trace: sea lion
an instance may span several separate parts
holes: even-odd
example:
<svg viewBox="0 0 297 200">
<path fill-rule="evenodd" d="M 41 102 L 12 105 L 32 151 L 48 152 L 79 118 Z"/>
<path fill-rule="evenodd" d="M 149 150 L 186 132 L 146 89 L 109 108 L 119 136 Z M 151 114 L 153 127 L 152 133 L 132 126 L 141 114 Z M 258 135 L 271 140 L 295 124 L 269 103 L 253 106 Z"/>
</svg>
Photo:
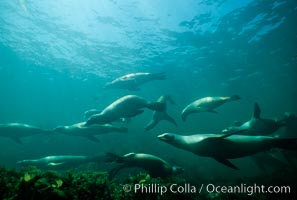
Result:
<svg viewBox="0 0 297 200">
<path fill-rule="evenodd" d="M 96 114 L 98 114 L 102 112 L 102 110 L 92 109 L 90 109 L 86 111 L 85 110 L 84 115 L 85 119 L 88 119 L 92 116 Z M 124 123 L 126 124 L 130 122 L 131 120 L 131 118 L 121 118 L 115 121 L 117 122 Z"/>
<path fill-rule="evenodd" d="M 118 132 L 125 133 L 129 130 L 125 127 L 116 127 L 109 124 L 105 124 L 101 125 L 97 124 L 93 124 L 88 126 L 85 125 L 85 122 L 79 122 L 81 123 L 74 124 L 70 126 L 59 126 L 55 128 L 54 127 L 54 131 L 72 136 L 79 136 L 84 137 L 92 141 L 96 142 L 100 142 L 100 140 L 94 136 L 98 135 L 113 132 Z"/>
<path fill-rule="evenodd" d="M 23 160 L 16 162 L 21 166 L 35 166 L 44 169 L 66 169 L 76 167 L 79 165 L 84 164 L 91 162 L 102 162 L 104 159 L 103 155 L 94 156 L 90 156 L 70 155 L 57 155 L 55 156 L 48 156 L 37 159 Z"/>
<path fill-rule="evenodd" d="M 168 114 L 166 111 L 167 109 L 166 110 L 167 101 L 168 101 L 173 104 L 175 104 L 171 97 L 168 95 L 162 95 L 157 101 L 165 104 L 165 108 L 164 111 L 160 112 L 161 111 L 154 111 L 152 119 L 146 126 L 145 129 L 146 131 L 150 130 L 156 126 L 160 121 L 165 120 L 177 126 L 177 124 L 174 119 L 170 116 Z"/>
<path fill-rule="evenodd" d="M 159 139 L 178 148 L 191 152 L 199 156 L 206 157 L 210 157 L 223 164 L 233 169 L 239 169 L 235 166 L 227 159 L 232 159 L 239 158 L 252 155 L 261 152 L 269 150 L 273 148 L 277 148 L 293 150 L 297 150 L 297 138 L 277 138 L 266 136 L 256 136 L 236 135 L 241 131 L 233 133 L 224 135 L 210 134 L 200 134 L 185 136 L 172 133 L 165 133 L 158 136 Z"/>
<path fill-rule="evenodd" d="M 125 155 L 121 156 L 111 153 L 107 153 L 106 156 L 106 161 L 109 162 L 113 162 L 120 163 L 121 165 L 111 170 L 110 173 L 111 178 L 113 178 L 120 169 L 127 168 L 136 167 L 141 168 L 147 171 L 154 177 L 165 177 L 182 173 L 184 171 L 183 168 L 177 166 L 173 166 L 159 157 L 150 154 L 136 153 L 129 153 Z"/>
<path fill-rule="evenodd" d="M 248 121 L 242 124 L 238 123 L 235 125 L 222 130 L 222 133 L 228 133 L 233 132 L 239 130 L 247 130 L 241 135 L 269 135 L 273 133 L 279 129 L 281 127 L 285 126 L 286 124 L 286 120 L 280 120 L 264 119 L 260 117 L 261 111 L 259 106 L 257 102 L 255 102 L 254 105 L 254 112 L 252 118 Z"/>
<path fill-rule="evenodd" d="M 145 83 L 155 80 L 162 80 L 166 79 L 165 74 L 164 72 L 158 73 L 145 73 L 142 72 L 138 73 L 133 73 L 125 75 L 114 80 L 108 83 L 104 86 L 105 88 L 114 89 L 125 89 L 135 91 L 139 90 L 139 86 Z"/>
<path fill-rule="evenodd" d="M 140 114 L 144 112 L 141 108 L 148 108 L 152 110 L 157 110 L 161 112 L 165 109 L 165 104 L 163 103 L 158 102 L 150 103 L 148 102 L 144 99 L 138 96 L 134 95 L 127 95 L 120 98 L 112 103 L 104 109 L 101 113 L 93 115 L 87 120 L 86 125 L 97 124 L 105 124 L 113 122 L 120 119 L 121 118 L 130 118 Z"/>
<path fill-rule="evenodd" d="M 52 130 L 47 129 L 43 129 L 38 127 L 26 124 L 20 123 L 8 123 L 6 124 L 0 124 L 0 136 L 9 138 L 20 144 L 22 144 L 21 138 L 35 135 L 40 134 L 48 134 L 52 133 Z"/>
<path fill-rule="evenodd" d="M 191 103 L 184 108 L 181 114 L 182 120 L 185 121 L 188 115 L 193 114 L 191 113 L 208 112 L 217 113 L 214 109 L 222 105 L 227 102 L 232 101 L 238 100 L 240 99 L 239 95 L 232 95 L 234 96 L 226 97 L 205 97 L 197 100 Z"/>
</svg>

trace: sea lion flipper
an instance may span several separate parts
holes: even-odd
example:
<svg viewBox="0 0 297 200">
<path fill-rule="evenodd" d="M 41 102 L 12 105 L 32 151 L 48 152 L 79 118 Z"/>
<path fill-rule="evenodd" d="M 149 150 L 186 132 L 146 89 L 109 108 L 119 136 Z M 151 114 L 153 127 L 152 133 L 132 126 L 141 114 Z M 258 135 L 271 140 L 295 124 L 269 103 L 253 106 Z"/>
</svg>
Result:
<svg viewBox="0 0 297 200">
<path fill-rule="evenodd" d="M 254 110 L 253 117 L 259 119 L 260 119 L 261 110 L 259 105 L 256 101 L 254 104 Z"/>
<path fill-rule="evenodd" d="M 223 164 L 233 169 L 238 170 L 240 169 L 237 167 L 228 160 L 223 158 L 214 158 L 214 159 L 222 164 Z"/>
<path fill-rule="evenodd" d="M 156 120 L 152 120 L 146 125 L 145 130 L 148 131 L 155 127 L 156 126 L 158 122 Z"/>
<path fill-rule="evenodd" d="M 153 119 L 146 125 L 145 129 L 146 131 L 150 130 L 156 126 L 161 120 L 165 120 L 175 125 L 176 127 L 177 125 L 177 124 L 174 119 L 165 112 L 155 112 Z"/>
<path fill-rule="evenodd" d="M 164 120 L 166 120 L 170 122 L 176 126 L 177 126 L 177 124 L 175 120 L 170 116 L 166 113 L 164 113 Z"/>
</svg>

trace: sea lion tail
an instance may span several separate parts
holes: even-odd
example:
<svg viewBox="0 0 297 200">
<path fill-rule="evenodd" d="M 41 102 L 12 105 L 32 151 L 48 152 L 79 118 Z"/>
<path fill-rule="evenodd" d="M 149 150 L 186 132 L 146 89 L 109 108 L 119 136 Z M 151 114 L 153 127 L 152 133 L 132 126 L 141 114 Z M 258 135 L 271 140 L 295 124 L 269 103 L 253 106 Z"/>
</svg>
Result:
<svg viewBox="0 0 297 200">
<path fill-rule="evenodd" d="M 237 95 L 233 95 L 230 97 L 230 101 L 235 101 L 241 99 L 241 97 L 240 96 L 236 94 Z"/>
<path fill-rule="evenodd" d="M 155 127 L 161 120 L 165 120 L 175 125 L 176 127 L 177 125 L 177 124 L 175 120 L 165 112 L 161 113 L 158 119 L 153 119 L 146 125 L 145 130 L 148 131 Z"/>
<path fill-rule="evenodd" d="M 120 156 L 116 154 L 109 152 L 108 151 L 105 155 L 105 161 L 108 162 L 112 162 L 121 163 L 123 162 L 123 158 Z"/>
</svg>

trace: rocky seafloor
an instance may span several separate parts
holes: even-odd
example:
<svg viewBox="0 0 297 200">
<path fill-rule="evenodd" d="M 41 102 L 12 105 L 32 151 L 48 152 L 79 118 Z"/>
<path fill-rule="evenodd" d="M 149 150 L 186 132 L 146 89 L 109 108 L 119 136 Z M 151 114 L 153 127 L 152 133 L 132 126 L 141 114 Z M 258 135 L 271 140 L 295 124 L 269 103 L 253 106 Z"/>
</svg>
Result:
<svg viewBox="0 0 297 200">
<path fill-rule="evenodd" d="M 25 200 L 29 199 L 34 200 L 71 200 L 88 200 L 105 199 L 109 200 L 142 199 L 197 199 L 195 200 L 212 199 L 216 200 L 243 199 L 296 199 L 297 179 L 297 174 L 290 171 L 277 171 L 267 175 L 229 182 L 213 183 L 209 183 L 205 180 L 199 180 L 195 183 L 190 183 L 186 180 L 178 176 L 166 178 L 154 178 L 146 173 L 139 173 L 135 175 L 131 175 L 123 176 L 110 180 L 108 172 L 92 171 L 86 171 L 78 172 L 68 171 L 63 173 L 59 173 L 55 171 L 42 171 L 34 167 L 28 167 L 20 170 L 14 169 L 0 168 L 0 200 Z M 246 192 L 242 193 L 233 193 L 227 190 L 226 192 L 207 192 L 206 189 L 199 191 L 201 184 L 228 185 L 242 184 L 242 182 L 247 185 L 253 185 L 253 184 L 269 186 L 281 186 L 285 185 L 290 186 L 290 193 L 255 193 L 250 195 Z M 135 184 L 142 187 L 135 192 L 134 188 Z M 176 184 L 173 192 L 169 189 L 173 184 Z M 167 191 L 163 191 L 166 187 Z"/>
</svg>

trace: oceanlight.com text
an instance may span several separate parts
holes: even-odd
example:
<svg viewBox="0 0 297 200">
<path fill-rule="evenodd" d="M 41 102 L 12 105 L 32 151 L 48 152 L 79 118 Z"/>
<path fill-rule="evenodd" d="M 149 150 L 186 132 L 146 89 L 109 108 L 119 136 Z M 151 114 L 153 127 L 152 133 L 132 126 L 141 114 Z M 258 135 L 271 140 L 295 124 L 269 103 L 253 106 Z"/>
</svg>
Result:
<svg viewBox="0 0 297 200">
<path fill-rule="evenodd" d="M 291 194 L 291 186 L 268 186 L 255 184 L 251 185 L 244 184 L 234 185 L 220 185 L 210 184 L 192 185 L 190 183 L 186 183 L 181 185 L 176 184 L 166 185 L 168 186 L 157 184 L 142 184 L 128 185 L 130 184 L 123 185 L 124 192 L 130 192 L 148 194 L 160 194 L 162 195 L 166 193 L 192 193 L 192 194 L 205 192 L 208 193 L 221 193 L 232 194 L 230 193 L 239 194 L 245 194 L 249 195 L 258 194 Z"/>
</svg>

